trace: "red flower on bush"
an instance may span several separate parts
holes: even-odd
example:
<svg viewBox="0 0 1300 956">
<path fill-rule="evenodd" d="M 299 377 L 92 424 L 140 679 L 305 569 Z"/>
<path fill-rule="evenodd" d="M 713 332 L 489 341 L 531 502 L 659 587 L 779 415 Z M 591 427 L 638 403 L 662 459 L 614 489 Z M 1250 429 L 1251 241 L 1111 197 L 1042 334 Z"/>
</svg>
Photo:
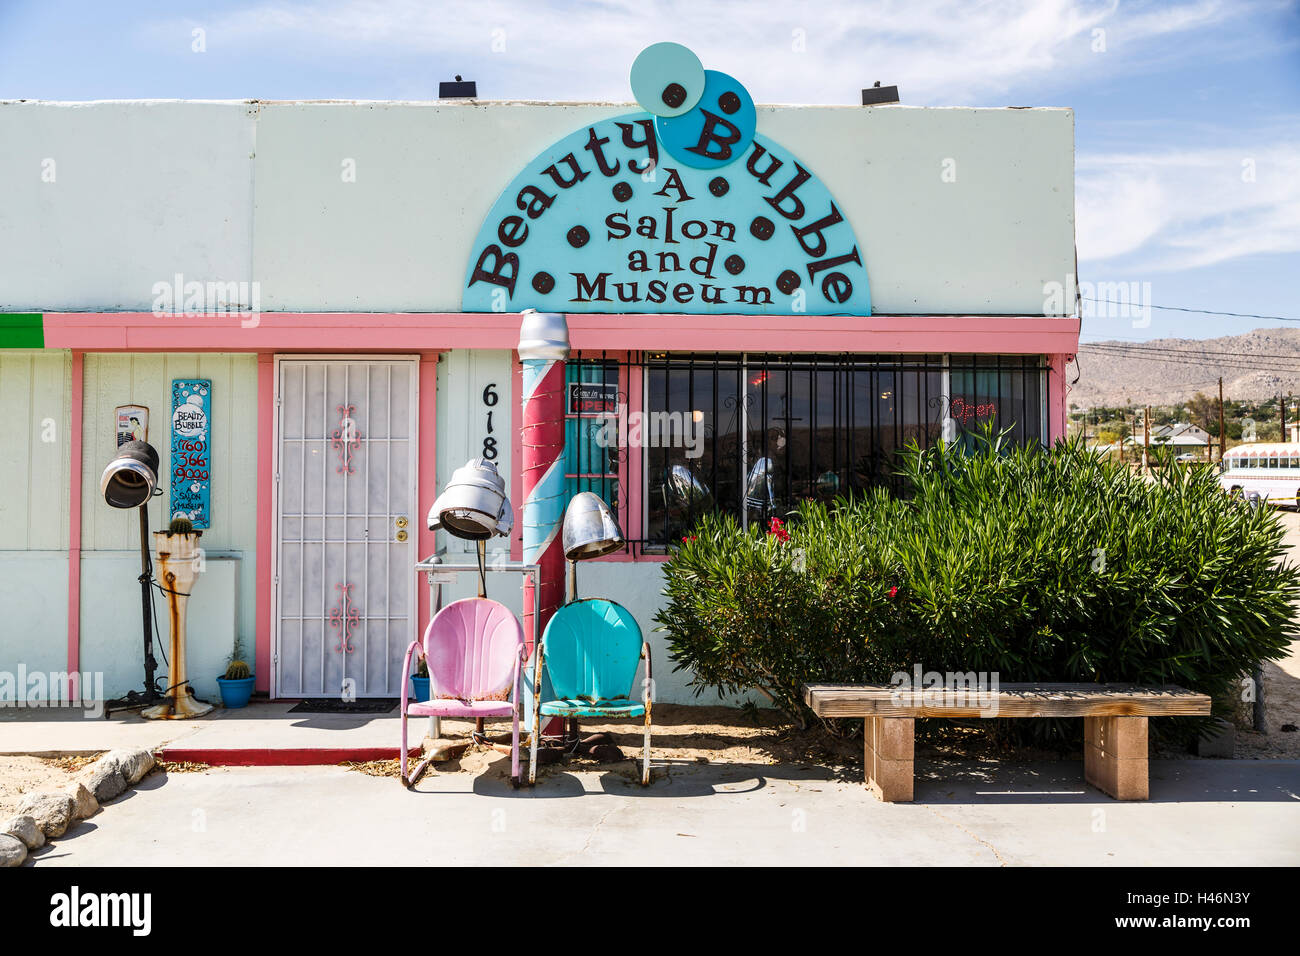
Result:
<svg viewBox="0 0 1300 956">
<path fill-rule="evenodd" d="M 699 536 L 684 536 L 681 538 L 682 542 L 687 542 L 697 540 Z"/>
<path fill-rule="evenodd" d="M 888 595 L 890 598 L 894 598 L 898 592 L 898 586 L 892 586 L 889 590 Z"/>
<path fill-rule="evenodd" d="M 782 521 L 776 517 L 772 517 L 770 520 L 768 535 L 775 538 L 781 542 L 789 542 L 790 536 L 786 530 Z"/>
</svg>

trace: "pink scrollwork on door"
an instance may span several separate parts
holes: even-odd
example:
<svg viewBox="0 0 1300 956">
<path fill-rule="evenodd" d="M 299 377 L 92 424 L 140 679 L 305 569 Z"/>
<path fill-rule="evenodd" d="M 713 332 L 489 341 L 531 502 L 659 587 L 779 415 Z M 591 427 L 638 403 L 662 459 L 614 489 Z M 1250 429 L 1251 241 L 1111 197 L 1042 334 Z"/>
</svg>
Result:
<svg viewBox="0 0 1300 956">
<path fill-rule="evenodd" d="M 353 585 L 349 583 L 341 583 L 334 586 L 336 590 L 340 592 L 340 606 L 330 609 L 328 622 L 330 626 L 340 628 L 340 640 L 334 651 L 340 653 L 352 653 L 354 649 L 351 639 L 351 633 L 360 623 L 359 611 L 351 605 L 351 590 Z"/>
<path fill-rule="evenodd" d="M 359 448 L 361 436 L 352 417 L 355 412 L 355 405 L 337 405 L 337 410 L 340 416 L 339 426 L 331 433 L 332 445 L 339 455 L 339 464 L 336 469 L 339 474 L 352 474 L 354 470 L 352 462 L 353 453 Z"/>
</svg>

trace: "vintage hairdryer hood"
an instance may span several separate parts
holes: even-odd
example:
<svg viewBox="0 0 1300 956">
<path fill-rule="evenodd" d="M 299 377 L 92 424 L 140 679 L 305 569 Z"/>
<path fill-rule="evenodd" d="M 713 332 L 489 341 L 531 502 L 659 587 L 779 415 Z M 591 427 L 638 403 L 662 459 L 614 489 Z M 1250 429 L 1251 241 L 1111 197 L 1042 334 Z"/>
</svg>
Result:
<svg viewBox="0 0 1300 956">
<path fill-rule="evenodd" d="M 626 544 L 624 537 L 613 514 L 607 504 L 595 493 L 588 491 L 575 495 L 566 508 L 562 530 L 562 545 L 566 558 L 573 561 L 599 557 L 624 548 Z"/>
<path fill-rule="evenodd" d="M 472 459 L 455 471 L 428 514 L 428 526 L 430 530 L 445 530 L 453 536 L 469 540 L 486 540 L 496 535 L 507 536 L 513 528 L 514 514 L 505 492 L 505 484 L 494 464 L 485 458 Z"/>
<path fill-rule="evenodd" d="M 708 509 L 711 505 L 711 493 L 707 485 L 686 466 L 681 464 L 675 464 L 670 467 L 667 477 L 667 485 L 675 502 L 683 507 Z"/>
<path fill-rule="evenodd" d="M 102 495 L 111 507 L 127 509 L 139 507 L 147 502 L 153 494 L 157 484 L 159 465 L 158 452 L 146 442 L 137 440 L 122 444 L 102 473 L 100 486 Z"/>
</svg>

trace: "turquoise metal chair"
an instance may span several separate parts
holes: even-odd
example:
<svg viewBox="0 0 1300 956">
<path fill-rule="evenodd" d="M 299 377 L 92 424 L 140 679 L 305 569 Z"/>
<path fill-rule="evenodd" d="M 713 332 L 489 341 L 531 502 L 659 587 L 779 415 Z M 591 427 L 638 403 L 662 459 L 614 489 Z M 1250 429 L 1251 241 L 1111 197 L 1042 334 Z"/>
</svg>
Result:
<svg viewBox="0 0 1300 956">
<path fill-rule="evenodd" d="M 555 697 L 546 701 L 535 695 L 528 784 L 535 783 L 541 717 L 596 719 L 611 722 L 644 716 L 644 743 L 641 784 L 648 785 L 651 734 L 652 676 L 650 650 L 633 615 L 623 606 L 603 598 L 577 600 L 558 609 L 545 629 L 535 666 L 534 687 L 540 688 L 542 670 L 544 666 Z M 637 670 L 642 659 L 647 663 L 640 701 L 632 698 Z"/>
</svg>

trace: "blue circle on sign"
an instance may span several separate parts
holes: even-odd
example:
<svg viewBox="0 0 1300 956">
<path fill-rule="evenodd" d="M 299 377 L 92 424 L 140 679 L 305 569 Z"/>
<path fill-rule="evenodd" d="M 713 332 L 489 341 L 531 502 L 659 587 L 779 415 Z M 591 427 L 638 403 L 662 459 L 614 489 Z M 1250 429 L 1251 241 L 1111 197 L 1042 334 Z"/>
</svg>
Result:
<svg viewBox="0 0 1300 956">
<path fill-rule="evenodd" d="M 661 144 L 672 157 L 684 165 L 701 169 L 719 168 L 734 161 L 744 154 L 752 142 L 756 131 L 756 110 L 751 97 L 738 81 L 724 73 L 708 70 L 705 74 L 704 90 L 695 108 L 679 116 L 656 118 L 656 130 Z"/>
<path fill-rule="evenodd" d="M 634 60 L 630 73 L 630 84 L 636 101 L 648 112 L 661 117 L 675 117 L 689 112 L 699 101 L 705 86 L 705 72 L 696 54 L 682 45 L 671 42 L 660 42 L 645 48 Z"/>
</svg>

